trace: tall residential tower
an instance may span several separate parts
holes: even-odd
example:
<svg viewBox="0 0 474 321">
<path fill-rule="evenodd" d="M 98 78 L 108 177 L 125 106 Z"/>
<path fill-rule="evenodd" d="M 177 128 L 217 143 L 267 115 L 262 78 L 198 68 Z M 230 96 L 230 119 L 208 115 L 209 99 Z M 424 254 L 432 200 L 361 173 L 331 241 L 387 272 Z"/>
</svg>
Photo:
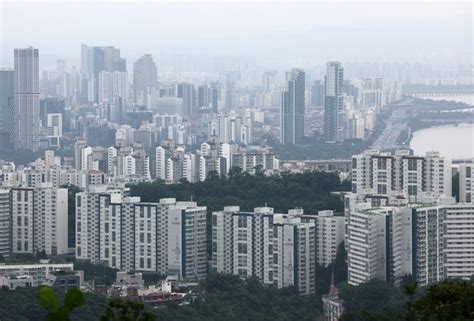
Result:
<svg viewBox="0 0 474 321">
<path fill-rule="evenodd" d="M 32 150 L 37 150 L 39 141 L 39 128 L 40 124 L 39 113 L 40 98 L 39 85 L 39 50 L 31 47 L 24 49 L 15 49 L 14 52 L 14 136 L 13 140 L 15 149 Z"/>
<path fill-rule="evenodd" d="M 327 74 L 325 77 L 325 100 L 324 104 L 325 108 L 324 113 L 324 134 L 326 142 L 338 142 L 343 140 L 344 128 L 343 110 L 344 110 L 342 85 L 344 80 L 343 69 L 340 62 L 327 62 Z"/>
<path fill-rule="evenodd" d="M 305 103 L 305 72 L 301 69 L 294 69 L 286 74 L 287 86 L 287 90 L 282 92 L 281 97 L 280 122 L 280 142 L 283 144 L 297 144 L 301 143 L 304 136 L 304 125 Z"/>
</svg>

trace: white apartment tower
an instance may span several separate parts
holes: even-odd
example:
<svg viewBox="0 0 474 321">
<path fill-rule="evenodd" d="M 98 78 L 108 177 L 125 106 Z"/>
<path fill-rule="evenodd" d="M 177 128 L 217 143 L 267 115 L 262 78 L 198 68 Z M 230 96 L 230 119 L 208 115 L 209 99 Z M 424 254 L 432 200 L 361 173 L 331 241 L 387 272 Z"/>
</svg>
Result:
<svg viewBox="0 0 474 321">
<path fill-rule="evenodd" d="M 348 219 L 347 247 L 348 255 L 348 283 L 352 285 L 358 285 L 375 278 L 394 284 L 399 284 L 403 275 L 408 274 L 404 272 L 403 251 L 403 213 L 400 209 L 391 207 L 373 208 L 367 203 L 361 203 L 351 210 Z"/>
<path fill-rule="evenodd" d="M 10 192 L 11 194 L 11 219 L 12 228 L 11 241 L 13 253 L 36 253 L 44 250 L 47 255 L 59 255 L 68 253 L 68 193 L 66 188 L 55 188 L 50 185 L 44 184 L 34 188 L 12 188 Z"/>
<path fill-rule="evenodd" d="M 215 272 L 239 275 L 242 278 L 254 276 L 261 280 L 265 284 L 272 284 L 278 287 L 297 286 L 301 294 L 315 293 L 315 226 L 313 222 L 304 223 L 299 216 L 292 213 L 286 214 L 273 214 L 273 208 L 264 207 L 254 209 L 254 212 L 242 212 L 238 206 L 229 206 L 218 212 L 214 212 L 212 216 L 212 267 Z"/>
<path fill-rule="evenodd" d="M 368 150 L 363 153 L 352 157 L 352 192 L 361 195 L 401 195 L 413 202 L 414 202 L 424 194 L 433 197 L 451 197 L 452 190 L 451 181 L 451 162 L 449 159 L 442 157 L 436 152 L 429 152 L 424 157 L 410 155 L 407 151 L 398 151 L 394 154 L 388 153 L 381 153 L 377 150 Z"/>
<path fill-rule="evenodd" d="M 345 227 L 345 220 L 344 216 L 335 216 L 332 210 L 326 210 L 324 211 L 319 211 L 317 216 L 314 219 L 316 227 L 316 263 L 325 267 L 335 261 L 339 245 L 344 241 Z M 307 215 L 308 218 L 311 215 Z"/>
<path fill-rule="evenodd" d="M 0 190 L 0 253 L 4 258 L 9 256 L 10 252 L 10 226 L 11 222 L 10 215 L 10 194 L 9 190 Z"/>
<path fill-rule="evenodd" d="M 76 198 L 76 258 L 90 261 L 95 264 L 104 263 L 108 266 L 126 271 L 138 271 L 159 273 L 164 275 L 173 274 L 185 279 L 196 279 L 204 277 L 207 272 L 206 247 L 206 208 L 197 206 L 195 202 L 178 202 L 174 199 L 161 199 L 159 203 L 149 203 L 141 202 L 139 197 L 126 197 L 127 191 L 122 189 L 114 189 L 77 193 Z"/>
</svg>

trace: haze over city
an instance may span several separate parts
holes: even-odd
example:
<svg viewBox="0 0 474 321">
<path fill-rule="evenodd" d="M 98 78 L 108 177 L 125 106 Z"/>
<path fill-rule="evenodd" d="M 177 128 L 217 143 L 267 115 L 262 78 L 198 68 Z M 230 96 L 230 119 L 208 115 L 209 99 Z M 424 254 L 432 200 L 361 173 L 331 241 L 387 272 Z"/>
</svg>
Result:
<svg viewBox="0 0 474 321">
<path fill-rule="evenodd" d="M 333 59 L 346 61 L 409 62 L 425 62 L 446 63 L 455 60 L 465 61 L 472 58 L 472 2 L 333 2 L 177 2 L 93 2 L 43 1 L 33 2 L 3 1 L 0 6 L 1 22 L 1 60 L 7 65 L 12 65 L 11 52 L 15 47 L 36 46 L 43 50 L 41 65 L 45 67 L 54 65 L 55 59 L 60 57 L 79 65 L 77 51 L 81 43 L 114 45 L 122 49 L 123 55 L 132 61 L 143 53 L 216 56 L 222 55 L 255 57 L 260 64 L 266 67 L 286 67 L 294 65 L 306 67 Z M 30 26 L 35 26 L 35 32 L 28 32 Z"/>
<path fill-rule="evenodd" d="M 473 2 L 379 1 L 178 1 L 0 1 L 0 320 L 109 321 L 325 321 L 474 320 L 474 121 Z"/>
</svg>

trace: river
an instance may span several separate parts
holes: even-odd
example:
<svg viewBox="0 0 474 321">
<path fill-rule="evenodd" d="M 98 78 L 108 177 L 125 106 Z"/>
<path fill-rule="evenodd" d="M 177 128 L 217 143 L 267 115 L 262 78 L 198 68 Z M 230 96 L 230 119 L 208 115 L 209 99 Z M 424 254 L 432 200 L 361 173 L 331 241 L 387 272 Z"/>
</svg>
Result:
<svg viewBox="0 0 474 321">
<path fill-rule="evenodd" d="M 413 133 L 413 136 L 410 142 L 410 148 L 414 150 L 415 155 L 423 155 L 428 151 L 439 151 L 442 156 L 446 156 L 453 159 L 459 159 L 474 158 L 474 124 L 466 124 L 452 125 L 447 125 L 419 130 Z"/>
</svg>

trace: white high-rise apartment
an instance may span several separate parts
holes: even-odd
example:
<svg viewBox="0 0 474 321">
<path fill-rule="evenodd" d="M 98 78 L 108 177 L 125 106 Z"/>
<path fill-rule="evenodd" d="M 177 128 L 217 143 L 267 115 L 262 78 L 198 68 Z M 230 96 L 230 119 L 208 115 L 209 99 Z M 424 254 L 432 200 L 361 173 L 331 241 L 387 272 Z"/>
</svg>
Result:
<svg viewBox="0 0 474 321">
<path fill-rule="evenodd" d="M 164 275 L 175 274 L 181 278 L 190 279 L 197 279 L 205 276 L 207 272 L 206 245 L 206 208 L 197 206 L 195 202 L 178 202 L 174 199 L 161 199 L 159 203 L 148 203 L 140 202 L 140 197 L 126 197 L 127 191 L 122 189 L 104 189 L 88 192 L 78 193 L 76 197 L 76 258 L 90 261 L 95 264 L 104 263 L 108 266 L 126 271 L 139 271 L 160 273 Z"/>
<path fill-rule="evenodd" d="M 444 236 L 443 240 L 444 252 L 444 271 L 446 278 L 462 278 L 468 280 L 474 275 L 474 203 L 462 204 L 448 205 L 444 206 L 445 210 L 445 214 L 443 223 L 444 229 Z"/>
<path fill-rule="evenodd" d="M 12 213 L 11 230 L 12 231 L 11 238 L 11 245 L 12 253 L 33 253 L 34 249 L 34 189 L 30 188 L 13 188 L 10 190 L 11 194 L 11 209 Z"/>
<path fill-rule="evenodd" d="M 212 267 L 215 272 L 239 275 L 242 278 L 254 276 L 261 280 L 264 284 L 273 284 L 278 287 L 297 286 L 301 294 L 315 293 L 315 223 L 303 223 L 301 217 L 293 213 L 285 214 L 273 214 L 273 208 L 264 207 L 254 209 L 254 212 L 241 212 L 239 206 L 229 206 L 218 212 L 214 212 L 212 216 Z"/>
<path fill-rule="evenodd" d="M 474 203 L 474 163 L 459 164 L 459 202 L 464 203 Z"/>
<path fill-rule="evenodd" d="M 348 283 L 352 285 L 358 285 L 375 278 L 395 284 L 399 284 L 403 275 L 407 274 L 404 270 L 405 266 L 404 262 L 403 249 L 404 210 L 398 208 L 392 207 L 371 208 L 370 203 L 361 203 L 351 210 L 348 219 L 347 235 L 348 267 Z"/>
<path fill-rule="evenodd" d="M 10 218 L 10 195 L 9 190 L 0 190 L 0 255 L 4 257 L 8 257 L 10 253 L 10 223 L 11 225 Z"/>
<path fill-rule="evenodd" d="M 444 252 L 443 248 L 444 240 L 444 222 L 445 210 L 443 206 L 437 205 L 416 204 L 410 207 L 414 209 L 410 218 L 405 219 L 405 227 L 410 226 L 409 230 L 404 230 L 405 233 L 404 238 L 407 242 L 404 248 L 406 268 L 416 279 L 420 285 L 424 286 L 434 282 L 441 281 L 444 277 Z"/>
<path fill-rule="evenodd" d="M 411 155 L 406 151 L 398 151 L 394 154 L 386 153 L 381 153 L 377 150 L 368 150 L 363 153 L 352 157 L 352 192 L 361 195 L 401 195 L 414 202 L 424 194 L 433 197 L 451 197 L 452 190 L 451 175 L 451 160 L 441 156 L 436 152 L 429 152 L 424 157 Z"/>
<path fill-rule="evenodd" d="M 40 101 L 39 78 L 39 50 L 31 47 L 24 49 L 14 49 L 14 130 L 13 141 L 15 149 L 32 150 L 37 150 L 39 147 L 39 131 L 40 127 L 39 110 Z"/>
<path fill-rule="evenodd" d="M 168 235 L 167 240 L 168 249 L 167 253 L 168 263 L 168 274 L 176 275 L 183 279 L 198 279 L 203 277 L 207 274 L 206 223 L 206 217 L 207 211 L 206 207 L 200 207 L 194 202 L 177 202 L 170 207 L 169 206 L 167 231 Z"/>
<path fill-rule="evenodd" d="M 314 220 L 316 227 L 316 263 L 325 267 L 332 263 L 336 258 L 338 246 L 344 241 L 345 227 L 345 216 L 335 216 L 333 211 L 329 210 L 319 211 L 317 216 L 307 215 L 303 218 L 306 220 Z"/>
<path fill-rule="evenodd" d="M 12 227 L 11 231 L 12 253 L 36 253 L 44 250 L 47 255 L 59 255 L 68 253 L 68 193 L 66 188 L 55 188 L 50 184 L 44 183 L 37 187 L 33 188 L 13 188 L 10 190 L 11 196 L 11 221 Z"/>
</svg>

